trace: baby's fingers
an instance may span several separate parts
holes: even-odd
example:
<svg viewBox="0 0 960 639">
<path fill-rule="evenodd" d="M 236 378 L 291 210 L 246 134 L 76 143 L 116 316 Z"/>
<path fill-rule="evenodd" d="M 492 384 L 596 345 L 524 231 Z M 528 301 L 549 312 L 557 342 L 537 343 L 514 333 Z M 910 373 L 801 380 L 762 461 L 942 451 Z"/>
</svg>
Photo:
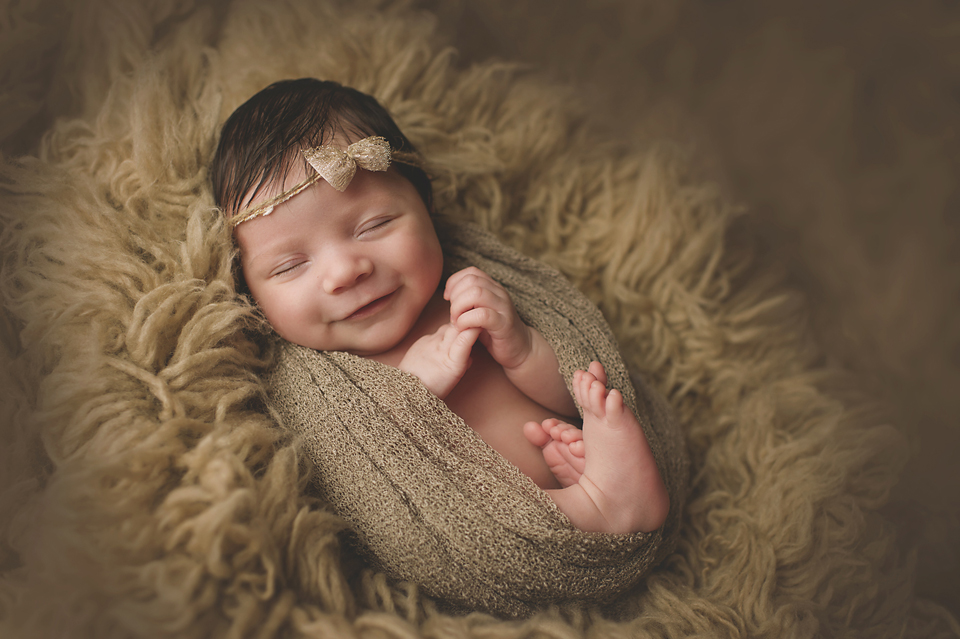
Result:
<svg viewBox="0 0 960 639">
<path fill-rule="evenodd" d="M 466 330 L 474 328 L 484 329 L 493 333 L 503 330 L 508 325 L 504 317 L 492 309 L 485 307 L 472 308 L 456 316 L 454 323 L 459 330 Z"/>
<path fill-rule="evenodd" d="M 466 285 L 476 285 L 479 283 L 495 283 L 484 271 L 472 266 L 461 270 L 449 276 L 446 282 L 443 295 L 444 299 L 451 300 L 454 295 L 454 291 Z"/>
<path fill-rule="evenodd" d="M 502 323 L 515 315 L 512 302 L 506 293 L 483 286 L 470 286 L 456 292 L 450 302 L 450 321 L 455 324 L 461 329 L 477 326 L 482 326 L 488 329 L 495 329 L 500 327 L 489 325 L 491 321 Z M 463 317 L 473 313 L 472 323 L 463 323 Z M 479 315 L 473 311 L 485 310 L 489 312 Z M 481 319 L 481 323 L 477 323 L 477 319 Z"/>
<path fill-rule="evenodd" d="M 473 328 L 462 331 L 458 331 L 451 326 L 444 341 L 448 343 L 448 349 L 447 354 L 450 360 L 455 363 L 458 367 L 467 368 L 469 365 L 472 349 L 480 334 L 481 329 L 477 328 Z"/>
</svg>

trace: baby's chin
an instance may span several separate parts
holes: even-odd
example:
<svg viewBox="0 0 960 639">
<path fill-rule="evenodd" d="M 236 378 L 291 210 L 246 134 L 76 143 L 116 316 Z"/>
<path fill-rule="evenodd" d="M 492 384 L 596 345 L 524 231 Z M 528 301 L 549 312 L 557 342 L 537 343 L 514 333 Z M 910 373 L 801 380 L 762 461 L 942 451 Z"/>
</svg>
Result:
<svg viewBox="0 0 960 639">
<path fill-rule="evenodd" d="M 365 345 L 362 347 L 357 347 L 353 345 L 340 342 L 316 342 L 308 340 L 302 340 L 290 339 L 282 335 L 280 336 L 287 341 L 313 350 L 325 352 L 343 352 L 360 357 L 369 358 L 389 352 L 399 343 L 399 340 L 395 342 L 375 343 Z"/>
<path fill-rule="evenodd" d="M 377 343 L 366 345 L 362 348 L 348 348 L 336 349 L 359 357 L 379 359 L 387 356 L 397 348 L 403 340 L 398 338 L 397 340 L 385 341 L 381 343 Z"/>
<path fill-rule="evenodd" d="M 376 338 L 364 340 L 362 344 L 339 343 L 335 345 L 331 344 L 326 348 L 315 348 L 315 350 L 336 351 L 345 352 L 359 357 L 368 358 L 380 358 L 388 355 L 400 346 L 405 335 L 383 335 Z"/>
<path fill-rule="evenodd" d="M 342 322 L 332 322 L 331 330 L 320 333 L 315 333 L 292 331 L 277 331 L 282 338 L 295 344 L 318 351 L 337 352 L 344 352 L 360 357 L 377 359 L 389 363 L 393 354 L 403 349 L 404 342 L 410 333 L 410 326 L 400 317 L 385 314 L 367 325 L 356 325 L 336 326 Z"/>
</svg>

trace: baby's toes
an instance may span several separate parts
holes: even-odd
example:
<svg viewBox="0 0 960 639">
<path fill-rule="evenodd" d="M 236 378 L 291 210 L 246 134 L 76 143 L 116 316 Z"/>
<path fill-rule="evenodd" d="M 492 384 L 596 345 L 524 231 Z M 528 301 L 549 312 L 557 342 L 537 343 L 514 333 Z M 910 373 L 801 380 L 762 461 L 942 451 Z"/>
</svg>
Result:
<svg viewBox="0 0 960 639">
<path fill-rule="evenodd" d="M 582 439 L 570 443 L 569 448 L 570 453 L 575 456 L 581 458 L 585 457 L 585 445 Z"/>
<path fill-rule="evenodd" d="M 556 441 L 567 444 L 578 439 L 582 438 L 582 434 L 579 428 L 571 424 L 553 419 L 544 421 L 544 427 L 547 427 L 547 421 L 553 422 L 549 430 L 550 436 Z"/>
<path fill-rule="evenodd" d="M 560 420 L 551 418 L 543 422 L 544 429 L 548 432 L 552 439 L 559 441 L 561 440 L 563 432 L 569 425 L 562 422 Z"/>
<path fill-rule="evenodd" d="M 542 424 L 543 429 L 548 432 L 558 425 L 562 424 L 561 420 L 554 418 L 548 418 L 543 421 Z"/>
<path fill-rule="evenodd" d="M 603 365 L 597 361 L 592 361 L 588 368 L 588 372 L 592 374 L 599 381 L 606 386 L 608 381 Z"/>
<path fill-rule="evenodd" d="M 605 406 L 605 413 L 608 419 L 615 420 L 621 417 L 625 410 L 622 395 L 618 389 L 613 389 L 606 395 Z"/>
<path fill-rule="evenodd" d="M 523 429 L 524 434 L 530 443 L 539 448 L 541 448 L 551 441 L 551 436 L 540 423 L 534 421 L 525 422 Z"/>
<path fill-rule="evenodd" d="M 605 402 L 607 395 L 606 387 L 596 379 L 590 385 L 588 392 L 588 401 L 591 407 L 591 412 L 598 416 L 602 417 L 606 414 L 605 406 Z"/>
<path fill-rule="evenodd" d="M 595 413 L 597 409 L 602 406 L 597 404 L 596 394 L 593 390 L 593 386 L 597 381 L 595 377 L 589 372 L 578 371 L 579 379 L 575 378 L 574 391 L 575 396 L 579 404 L 586 410 Z"/>
<path fill-rule="evenodd" d="M 577 441 L 582 440 L 583 438 L 582 430 L 570 424 L 564 424 L 564 428 L 560 432 L 561 439 L 563 442 L 568 444 Z"/>
<path fill-rule="evenodd" d="M 587 388 L 584 383 L 584 377 L 585 373 L 583 371 L 577 370 L 574 374 L 572 382 L 572 388 L 574 397 L 580 406 L 585 406 L 587 398 L 586 392 Z"/>
</svg>

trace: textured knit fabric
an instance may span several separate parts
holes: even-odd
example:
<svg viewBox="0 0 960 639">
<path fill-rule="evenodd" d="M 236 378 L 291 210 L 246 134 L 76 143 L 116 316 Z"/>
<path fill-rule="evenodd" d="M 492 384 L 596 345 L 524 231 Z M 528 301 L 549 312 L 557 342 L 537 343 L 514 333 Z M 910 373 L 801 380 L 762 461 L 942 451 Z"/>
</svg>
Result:
<svg viewBox="0 0 960 639">
<path fill-rule="evenodd" d="M 286 342 L 268 380 L 272 399 L 285 425 L 300 434 L 317 470 L 317 484 L 336 511 L 353 525 L 370 560 L 396 579 L 415 581 L 427 593 L 463 609 L 480 609 L 508 616 L 526 615 L 547 604 L 572 600 L 608 602 L 633 585 L 672 548 L 684 500 L 688 466 L 682 437 L 674 420 L 650 387 L 640 384 L 639 402 L 612 333 L 599 310 L 557 271 L 518 253 L 475 225 L 445 225 L 438 229 L 449 272 L 475 265 L 506 287 L 522 319 L 538 330 L 553 347 L 569 387 L 574 371 L 597 359 L 606 367 L 610 387 L 619 389 L 644 428 L 670 496 L 671 510 L 664 527 L 654 532 L 619 535 L 582 532 L 573 527 L 545 492 L 495 451 L 414 376 L 378 362 L 339 352 L 320 352 Z"/>
</svg>

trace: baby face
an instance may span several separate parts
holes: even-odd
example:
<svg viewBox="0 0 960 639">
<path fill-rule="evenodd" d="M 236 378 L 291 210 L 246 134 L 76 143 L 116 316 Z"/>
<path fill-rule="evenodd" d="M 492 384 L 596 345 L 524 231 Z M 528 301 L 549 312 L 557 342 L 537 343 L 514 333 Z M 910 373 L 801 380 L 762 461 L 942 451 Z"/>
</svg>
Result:
<svg viewBox="0 0 960 639">
<path fill-rule="evenodd" d="M 342 194 L 322 180 L 276 208 L 272 214 L 244 222 L 235 229 L 244 275 L 251 293 L 275 331 L 287 341 L 318 350 L 338 350 L 369 357 L 393 348 L 410 332 L 439 285 L 442 273 L 442 251 L 428 212 L 414 186 L 393 169 L 383 172 L 358 171 Z M 304 179 L 303 170 L 291 172 L 284 189 Z M 252 204 L 265 200 L 281 190 L 279 186 L 255 199 Z"/>
</svg>

